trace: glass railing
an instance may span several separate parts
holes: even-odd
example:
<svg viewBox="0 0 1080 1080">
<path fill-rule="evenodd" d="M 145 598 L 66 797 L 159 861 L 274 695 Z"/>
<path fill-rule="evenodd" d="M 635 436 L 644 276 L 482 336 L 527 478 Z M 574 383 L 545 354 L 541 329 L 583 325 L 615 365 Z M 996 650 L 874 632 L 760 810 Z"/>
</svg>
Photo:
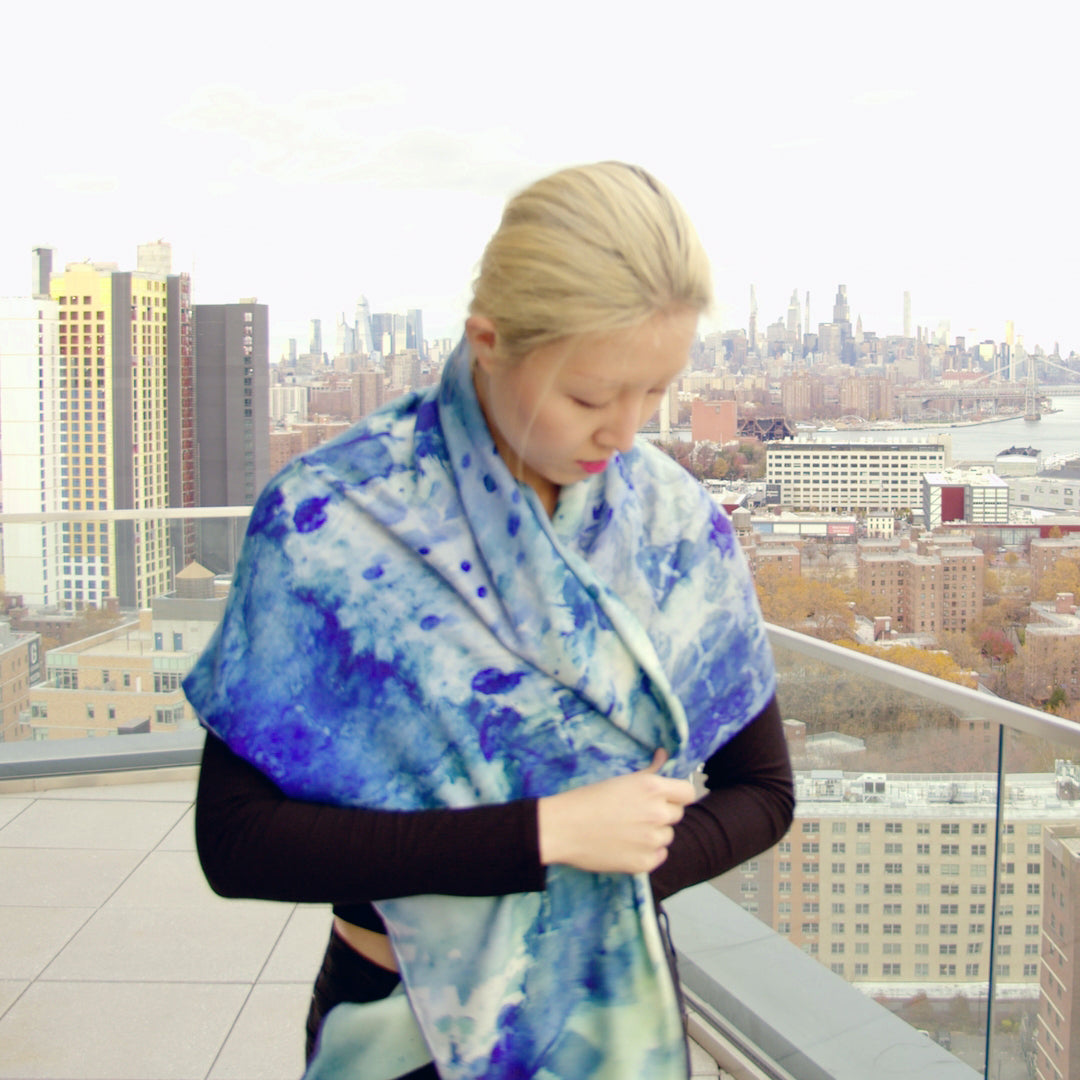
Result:
<svg viewBox="0 0 1080 1080">
<path fill-rule="evenodd" d="M 831 972 L 983 1075 L 997 1077 L 1073 1076 L 1080 1067 L 1080 1048 L 1069 1045 L 1078 1020 L 1073 1013 L 1075 904 L 1080 900 L 1080 818 L 1080 725 L 777 628 L 771 629 L 799 799 L 794 825 L 779 846 L 714 883 L 729 898 Z"/>
<path fill-rule="evenodd" d="M 720 879 L 673 899 L 672 922 L 696 1021 L 763 1076 L 848 1076 L 810 1046 L 840 1047 L 847 1062 L 866 1054 L 868 1076 L 883 1038 L 892 1040 L 923 1072 L 944 1061 L 992 1078 L 1068 1077 L 1080 1070 L 1074 955 L 1080 878 L 1080 725 L 775 627 L 771 632 L 798 789 L 795 825 L 779 845 Z M 26 680 L 34 668 L 25 634 L 38 634 L 40 681 L 21 689 L 20 723 L 0 745 L 0 778 L 197 763 L 201 739 L 178 684 L 216 626 L 245 523 L 245 509 L 166 516 L 171 540 L 168 586 L 141 611 L 107 605 L 86 625 L 60 611 L 42 613 L 34 630 L 25 618 L 6 647 L 26 650 Z M 736 946 L 755 958 L 741 966 L 732 952 L 716 971 L 716 951 Z M 709 937 L 718 926 L 736 940 L 717 943 Z M 866 1016 L 856 1039 L 851 1017 Z M 828 1016 L 836 1022 L 836 1033 L 825 1037 Z"/>
<path fill-rule="evenodd" d="M 197 721 L 180 685 L 219 622 L 251 508 L 239 507 L 176 511 L 117 511 L 101 514 L 2 515 L 4 589 L 9 598 L 8 612 L 0 625 L 0 668 L 5 674 L 0 705 L 0 753 L 19 743 L 167 733 L 197 727 Z"/>
</svg>

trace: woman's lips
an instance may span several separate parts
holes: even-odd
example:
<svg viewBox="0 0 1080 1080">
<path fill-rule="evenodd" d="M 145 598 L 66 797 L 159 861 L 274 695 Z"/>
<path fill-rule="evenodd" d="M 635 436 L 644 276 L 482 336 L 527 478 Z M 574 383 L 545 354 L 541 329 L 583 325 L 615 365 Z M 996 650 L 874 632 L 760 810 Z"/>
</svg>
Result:
<svg viewBox="0 0 1080 1080">
<path fill-rule="evenodd" d="M 583 471 L 590 474 L 594 474 L 602 472 L 608 466 L 608 459 L 595 461 L 578 461 L 577 464 L 581 467 Z"/>
</svg>

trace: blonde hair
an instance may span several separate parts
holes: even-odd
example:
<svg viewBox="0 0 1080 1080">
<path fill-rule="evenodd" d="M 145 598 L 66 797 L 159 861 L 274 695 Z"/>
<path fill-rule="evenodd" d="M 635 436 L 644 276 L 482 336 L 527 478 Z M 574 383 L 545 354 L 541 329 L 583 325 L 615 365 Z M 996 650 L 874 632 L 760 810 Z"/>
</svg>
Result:
<svg viewBox="0 0 1080 1080">
<path fill-rule="evenodd" d="M 643 169 L 614 161 L 565 169 L 534 183 L 508 202 L 499 227 L 484 251 L 469 314 L 489 317 L 496 329 L 499 355 L 515 361 L 544 344 L 583 334 L 610 332 L 638 325 L 655 314 L 685 308 L 700 314 L 711 306 L 712 294 L 708 258 L 687 215 L 668 190 Z"/>
</svg>

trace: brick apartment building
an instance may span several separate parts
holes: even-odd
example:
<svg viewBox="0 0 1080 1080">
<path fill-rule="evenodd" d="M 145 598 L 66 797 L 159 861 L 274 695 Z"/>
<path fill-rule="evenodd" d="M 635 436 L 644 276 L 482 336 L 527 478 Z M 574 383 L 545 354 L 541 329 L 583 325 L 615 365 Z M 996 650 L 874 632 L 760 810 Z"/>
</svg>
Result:
<svg viewBox="0 0 1080 1080">
<path fill-rule="evenodd" d="M 1060 593 L 1053 601 L 1032 603 L 1029 608 L 1032 620 L 1026 628 L 1024 640 L 1027 651 L 1027 659 L 1024 667 L 1026 696 L 1032 700 L 1047 700 L 1056 688 L 1062 689 L 1071 701 L 1080 700 L 1080 618 L 1073 593 Z"/>
<path fill-rule="evenodd" d="M 857 545 L 857 585 L 874 599 L 874 616 L 889 616 L 895 629 L 902 632 L 936 635 L 944 631 L 964 630 L 981 614 L 983 606 L 984 554 L 964 536 L 936 536 L 912 542 L 906 539 L 860 541 Z"/>
<path fill-rule="evenodd" d="M 1080 824 L 1060 824 L 1046 829 L 1044 849 L 1044 907 L 1039 1005 L 1037 1022 L 1035 1073 L 1040 1080 L 1062 1080 L 1075 1074 L 1075 1055 L 1080 1047 L 1080 957 L 1077 952 L 1080 934 Z M 1075 793 L 1079 776 L 1070 779 Z"/>
<path fill-rule="evenodd" d="M 1031 541 L 1029 553 L 1031 581 L 1030 587 L 1032 595 L 1037 595 L 1043 578 L 1051 571 L 1058 560 L 1064 558 L 1080 561 L 1080 534 L 1070 533 L 1059 538 L 1036 538 Z"/>
<path fill-rule="evenodd" d="M 991 937 L 994 879 L 996 780 L 994 774 L 872 773 L 825 769 L 797 771 L 797 817 L 786 837 L 774 848 L 716 880 L 716 887 L 829 968 L 869 993 L 904 999 L 921 992 L 940 999 L 983 992 L 993 963 L 999 992 L 1013 1000 L 1050 1000 L 1062 1018 L 1047 1025 L 1063 1049 L 1050 1057 L 1057 1062 L 1069 1061 L 1069 1039 L 1077 1037 L 1073 1012 L 1080 870 L 1080 826 L 1075 825 L 1075 806 L 1058 773 L 1026 774 L 1021 788 L 1010 788 L 1001 839 L 996 940 Z M 1042 1071 L 1048 1079 L 1072 1074 Z"/>
</svg>

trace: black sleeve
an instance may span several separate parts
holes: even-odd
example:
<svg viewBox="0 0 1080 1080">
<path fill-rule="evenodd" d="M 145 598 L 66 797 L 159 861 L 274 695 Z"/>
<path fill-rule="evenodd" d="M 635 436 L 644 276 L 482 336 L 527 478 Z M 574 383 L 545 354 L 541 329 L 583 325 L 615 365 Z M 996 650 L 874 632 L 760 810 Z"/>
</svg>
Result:
<svg viewBox="0 0 1080 1080">
<path fill-rule="evenodd" d="M 212 888 L 222 896 L 298 902 L 346 904 L 428 893 L 484 896 L 543 890 L 546 872 L 540 862 L 536 799 L 527 799 L 494 806 L 405 812 L 338 807 L 290 798 L 262 773 L 235 755 L 210 732 L 206 738 L 196 804 L 196 842 L 201 865 Z M 651 877 L 658 899 L 729 869 L 778 841 L 790 823 L 794 803 L 792 778 L 776 700 L 706 763 L 707 794 L 687 809 L 665 862 Z"/>
<path fill-rule="evenodd" d="M 336 807 L 287 797 L 269 778 L 231 752 L 219 739 L 207 732 L 197 793 L 195 829 L 199 858 L 210 886 L 222 896 L 286 901 L 343 904 L 431 893 L 467 896 L 489 896 L 544 889 L 545 873 L 540 863 L 536 803 L 531 798 L 497 806 L 405 812 Z"/>
<path fill-rule="evenodd" d="M 795 802 L 793 777 L 779 707 L 775 697 L 751 723 L 713 755 L 705 764 L 707 794 L 688 808 L 678 827 L 666 861 L 652 873 L 653 892 L 658 901 L 688 886 L 716 877 L 771 847 L 783 837 L 792 822 Z"/>
</svg>

